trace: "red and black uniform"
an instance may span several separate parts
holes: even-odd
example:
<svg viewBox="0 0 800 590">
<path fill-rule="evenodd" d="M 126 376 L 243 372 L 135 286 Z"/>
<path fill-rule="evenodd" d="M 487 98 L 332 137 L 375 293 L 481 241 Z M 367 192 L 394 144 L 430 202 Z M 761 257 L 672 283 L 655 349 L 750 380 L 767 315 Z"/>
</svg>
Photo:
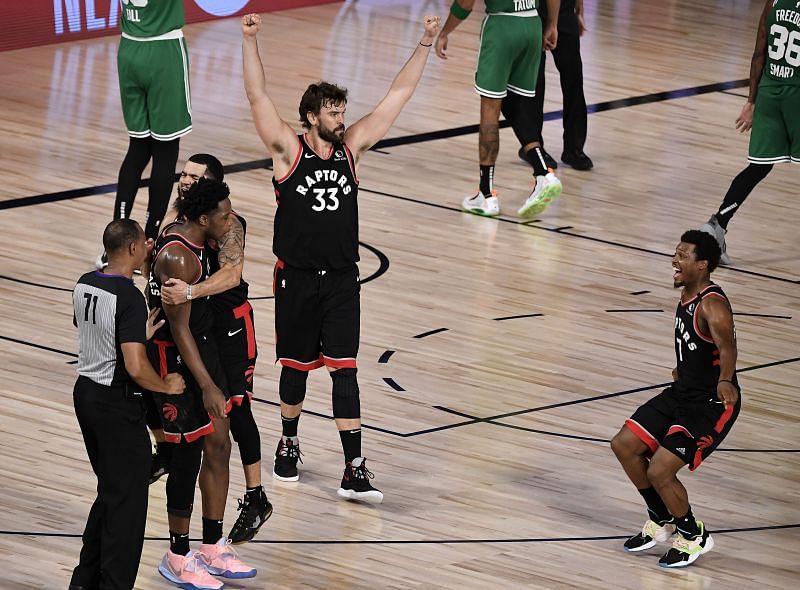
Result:
<svg viewBox="0 0 800 590">
<path fill-rule="evenodd" d="M 242 278 L 237 286 L 211 297 L 211 306 L 213 318 L 213 334 L 219 349 L 220 357 L 226 377 L 228 389 L 226 393 L 234 406 L 240 406 L 246 397 L 253 398 L 253 373 L 257 356 L 257 350 L 253 310 L 248 300 L 249 284 Z M 207 242 L 208 259 L 210 263 L 210 275 L 215 273 L 221 268 L 218 259 L 219 248 L 215 243 Z M 243 229 L 246 235 L 246 220 L 240 215 L 234 212 Z"/>
<path fill-rule="evenodd" d="M 681 458 L 694 470 L 714 451 L 727 434 L 738 416 L 741 406 L 741 394 L 736 404 L 726 407 L 717 397 L 717 386 L 720 376 L 720 353 L 711 336 L 703 333 L 698 324 L 696 312 L 702 300 L 712 297 L 722 298 L 729 306 L 729 301 L 720 287 L 712 283 L 689 301 L 679 301 L 675 317 L 675 344 L 678 374 L 678 380 L 640 407 L 625 424 L 655 453 L 660 444 Z M 732 379 L 734 386 L 739 388 L 735 374 Z"/>
<path fill-rule="evenodd" d="M 165 323 L 148 343 L 148 354 L 153 365 L 162 377 L 171 372 L 180 372 L 186 381 L 186 391 L 180 395 L 152 394 L 155 401 L 168 442 L 179 443 L 182 439 L 191 442 L 213 431 L 213 424 L 203 404 L 202 390 L 181 358 L 171 332 L 169 322 Z M 209 374 L 218 387 L 225 393 L 227 387 L 216 343 L 212 334 L 213 320 L 210 297 L 192 300 L 189 327 L 194 338 L 201 358 Z M 198 273 L 191 284 L 195 284 L 208 278 L 211 269 L 209 257 L 203 245 L 193 243 L 173 230 L 183 221 L 177 220 L 164 228 L 156 243 L 153 253 L 153 266 L 148 283 L 148 303 L 151 309 L 162 307 L 160 281 L 153 271 L 157 265 L 159 255 L 165 248 L 177 244 L 189 251 L 197 260 Z M 160 316 L 166 320 L 163 310 Z"/>
<path fill-rule="evenodd" d="M 211 297 L 211 304 L 214 321 L 213 333 L 219 348 L 219 354 L 228 387 L 226 392 L 232 405 L 228 416 L 230 420 L 230 431 L 238 445 L 242 462 L 245 466 L 253 464 L 261 460 L 260 437 L 252 412 L 253 384 L 257 350 L 253 309 L 248 300 L 249 284 L 242 278 L 237 286 Z M 219 249 L 215 243 L 207 242 L 211 274 L 216 273 L 220 268 L 218 257 Z M 242 227 L 246 236 L 246 220 L 240 215 L 234 212 Z"/>
<path fill-rule="evenodd" d="M 358 182 L 353 155 L 345 144 L 336 141 L 328 154 L 317 154 L 307 142 L 305 136 L 299 136 L 300 146 L 291 170 L 282 179 L 272 178 L 279 207 L 275 214 L 273 248 L 278 259 L 275 269 L 273 286 L 276 310 L 277 357 L 283 366 L 307 372 L 324 365 L 337 368 L 355 368 L 360 336 L 360 287 L 358 271 Z"/>
</svg>

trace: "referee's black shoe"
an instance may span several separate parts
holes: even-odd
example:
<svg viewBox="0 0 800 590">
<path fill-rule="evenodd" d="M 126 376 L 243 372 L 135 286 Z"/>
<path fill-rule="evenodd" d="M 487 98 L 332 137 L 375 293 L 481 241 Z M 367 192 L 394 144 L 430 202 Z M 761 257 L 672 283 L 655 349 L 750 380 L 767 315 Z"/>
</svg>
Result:
<svg viewBox="0 0 800 590">
<path fill-rule="evenodd" d="M 594 167 L 592 160 L 581 150 L 571 150 L 569 151 L 564 151 L 561 156 L 561 161 L 566 164 L 577 170 L 584 171 L 589 170 Z"/>
<path fill-rule="evenodd" d="M 273 508 L 262 488 L 261 488 L 258 500 L 252 501 L 249 494 L 245 494 L 244 499 L 238 499 L 238 507 L 239 515 L 228 536 L 231 543 L 235 545 L 248 542 L 254 538 L 263 524 L 269 519 L 273 512 Z"/>
<path fill-rule="evenodd" d="M 374 478 L 374 474 L 367 469 L 365 463 L 366 459 L 362 457 L 356 457 L 351 463 L 347 463 L 345 468 L 341 485 L 337 492 L 338 496 L 345 499 L 361 501 L 374 504 L 378 504 L 382 502 L 383 498 L 383 493 L 371 485 L 370 479 Z"/>
</svg>

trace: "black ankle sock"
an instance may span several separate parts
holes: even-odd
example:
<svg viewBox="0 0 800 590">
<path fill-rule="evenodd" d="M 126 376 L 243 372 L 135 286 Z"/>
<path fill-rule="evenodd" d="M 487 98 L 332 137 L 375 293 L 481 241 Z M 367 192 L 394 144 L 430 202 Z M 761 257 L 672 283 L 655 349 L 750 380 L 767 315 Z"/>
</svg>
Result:
<svg viewBox="0 0 800 590">
<path fill-rule="evenodd" d="M 262 499 L 266 498 L 266 495 L 263 489 L 263 486 L 259 485 L 259 486 L 252 488 L 247 488 L 245 494 L 246 496 L 252 504 L 258 504 L 262 503 Z"/>
<path fill-rule="evenodd" d="M 223 521 L 215 519 L 208 519 L 204 517 L 202 519 L 202 528 L 203 532 L 202 536 L 204 544 L 215 544 L 222 536 Z"/>
<path fill-rule="evenodd" d="M 736 176 L 732 182 L 716 215 L 718 222 L 723 228 L 727 228 L 728 224 L 735 213 L 755 187 L 760 182 L 768 175 L 772 168 L 772 164 L 750 164 Z"/>
<path fill-rule="evenodd" d="M 300 415 L 299 415 L 294 418 L 287 418 L 281 415 L 282 429 L 282 435 L 288 437 L 296 437 L 299 423 Z"/>
<path fill-rule="evenodd" d="M 345 457 L 345 462 L 348 463 L 357 457 L 361 456 L 361 428 L 356 429 L 339 430 L 339 433 Z"/>
<path fill-rule="evenodd" d="M 700 534 L 699 526 L 692 513 L 691 508 L 690 508 L 687 514 L 682 517 L 675 517 L 674 522 L 676 525 L 678 530 L 684 538 L 691 539 Z"/>
<path fill-rule="evenodd" d="M 189 533 L 177 533 L 170 530 L 170 551 L 175 554 L 182 556 L 185 556 L 189 551 Z"/>
<path fill-rule="evenodd" d="M 480 182 L 479 189 L 482 194 L 487 198 L 491 197 L 493 188 L 494 165 L 480 165 Z"/>
<path fill-rule="evenodd" d="M 646 502 L 649 516 L 650 519 L 660 524 L 670 521 L 672 517 L 669 512 L 662 499 L 653 486 L 648 488 L 638 490 L 641 495 Z"/>
<path fill-rule="evenodd" d="M 526 156 L 534 170 L 534 175 L 538 176 L 542 175 L 546 175 L 548 171 L 540 145 L 533 148 L 527 151 Z"/>
</svg>

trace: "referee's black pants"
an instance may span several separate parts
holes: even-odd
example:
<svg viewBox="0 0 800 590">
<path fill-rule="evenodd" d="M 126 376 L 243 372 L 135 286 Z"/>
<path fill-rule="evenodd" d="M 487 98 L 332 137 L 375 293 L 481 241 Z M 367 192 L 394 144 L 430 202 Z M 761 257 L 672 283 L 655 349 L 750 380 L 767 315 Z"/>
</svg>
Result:
<svg viewBox="0 0 800 590">
<path fill-rule="evenodd" d="M 557 46 L 552 52 L 555 65 L 559 72 L 563 99 L 563 152 L 582 151 L 587 137 L 587 107 L 583 87 L 583 72 L 580 51 L 580 36 L 576 30 L 558 28 Z M 540 64 L 533 110 L 537 137 L 541 139 L 542 133 L 545 86 L 545 65 L 547 52 L 543 52 Z"/>
<path fill-rule="evenodd" d="M 76 382 L 73 394 L 75 410 L 92 468 L 98 479 L 97 497 L 90 511 L 84 533 L 79 565 L 74 569 L 71 584 L 89 590 L 131 590 L 134 586 L 142 551 L 148 499 L 148 486 L 151 458 L 151 443 L 145 426 L 144 409 L 140 396 L 126 394 L 125 389 L 100 385 L 81 375 Z"/>
</svg>

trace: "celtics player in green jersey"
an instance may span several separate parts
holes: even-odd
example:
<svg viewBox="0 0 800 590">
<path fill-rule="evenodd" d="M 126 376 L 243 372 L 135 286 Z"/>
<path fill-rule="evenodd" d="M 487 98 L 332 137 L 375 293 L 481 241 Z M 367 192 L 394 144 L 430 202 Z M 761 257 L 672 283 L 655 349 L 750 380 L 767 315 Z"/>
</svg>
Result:
<svg viewBox="0 0 800 590">
<path fill-rule="evenodd" d="M 748 165 L 733 181 L 719 209 L 701 229 L 715 236 L 722 250 L 721 264 L 730 264 L 730 259 L 726 252 L 725 236 L 730 220 L 756 185 L 768 175 L 775 163 L 787 162 L 800 163 L 800 0 L 766 0 L 758 27 L 756 44 L 751 63 L 748 98 L 736 122 L 736 128 L 743 132 L 752 129 L 749 145 Z"/>
<path fill-rule="evenodd" d="M 505 98 L 506 106 L 505 111 L 534 169 L 534 189 L 518 210 L 518 216 L 525 218 L 534 218 L 562 193 L 562 185 L 552 169 L 547 167 L 532 115 L 534 108 L 531 100 L 535 93 L 542 49 L 554 49 L 557 41 L 557 22 L 561 0 L 548 0 L 548 21 L 544 33 L 537 8 L 538 0 L 485 0 L 486 16 L 482 24 L 480 47 L 475 77 L 475 89 L 481 97 L 479 136 L 480 181 L 478 193 L 463 199 L 462 208 L 471 213 L 488 216 L 500 215 L 499 201 L 493 186 L 494 170 L 499 148 L 499 118 Z M 447 59 L 448 36 L 471 12 L 476 0 L 453 0 L 448 18 L 436 42 L 436 54 L 443 59 Z"/>
<path fill-rule="evenodd" d="M 166 211 L 172 190 L 179 147 L 179 138 L 189 133 L 192 127 L 187 49 L 182 30 L 185 20 L 182 0 L 122 0 L 121 21 L 122 36 L 118 50 L 118 72 L 123 114 L 130 139 L 126 156 L 119 171 L 117 193 L 113 216 L 114 220 L 130 216 L 143 171 L 152 157 L 153 163 L 149 186 L 149 198 L 145 231 L 146 237 L 155 239 Z M 97 262 L 98 268 L 103 268 L 105 261 L 102 255 Z"/>
</svg>

